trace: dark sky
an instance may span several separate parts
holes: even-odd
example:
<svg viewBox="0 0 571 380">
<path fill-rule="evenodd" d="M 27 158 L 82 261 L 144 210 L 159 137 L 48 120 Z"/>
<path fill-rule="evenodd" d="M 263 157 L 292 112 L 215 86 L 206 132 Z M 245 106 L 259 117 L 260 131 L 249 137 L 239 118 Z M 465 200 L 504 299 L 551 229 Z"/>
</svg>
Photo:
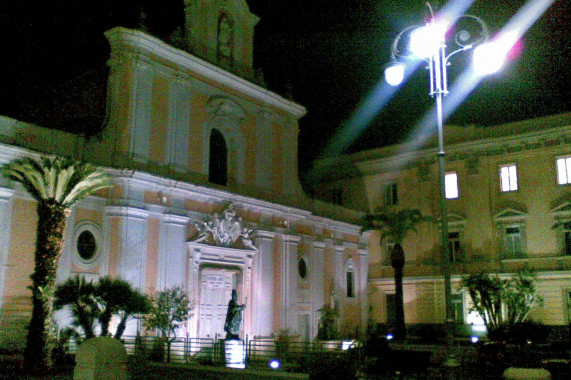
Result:
<svg viewBox="0 0 571 380">
<path fill-rule="evenodd" d="M 383 69 L 389 60 L 389 47 L 396 34 L 407 26 L 419 23 L 426 14 L 424 3 L 419 0 L 248 0 L 251 10 L 262 18 L 256 29 L 255 65 L 263 68 L 268 86 L 282 95 L 290 94 L 296 102 L 306 106 L 308 113 L 300 122 L 300 164 L 303 171 L 313 158 L 321 154 L 334 133 L 350 121 L 358 105 L 382 78 Z M 116 25 L 133 27 L 137 24 L 140 5 L 144 3 L 150 28 L 156 35 L 166 35 L 183 21 L 182 0 L 100 0 L 92 2 L 81 0 L 18 0 L 0 2 L 0 114 L 13 115 L 14 109 L 31 99 L 49 96 L 49 90 L 106 61 L 109 49 L 102 32 Z M 491 125 L 571 110 L 570 92 L 571 78 L 570 26 L 571 5 L 569 0 L 557 0 L 523 37 L 520 53 L 513 58 L 500 73 L 485 79 L 447 122 L 460 124 L 473 123 Z M 427 73 L 421 67 L 395 98 L 367 125 L 360 130 L 356 141 L 347 151 L 377 147 L 401 141 L 434 103 L 428 95 Z M 520 0 L 476 0 L 468 12 L 479 16 L 487 22 L 491 32 L 495 34 L 526 1 Z M 450 80 L 453 84 L 459 68 L 464 68 L 467 57 L 457 57 L 449 68 Z"/>
</svg>

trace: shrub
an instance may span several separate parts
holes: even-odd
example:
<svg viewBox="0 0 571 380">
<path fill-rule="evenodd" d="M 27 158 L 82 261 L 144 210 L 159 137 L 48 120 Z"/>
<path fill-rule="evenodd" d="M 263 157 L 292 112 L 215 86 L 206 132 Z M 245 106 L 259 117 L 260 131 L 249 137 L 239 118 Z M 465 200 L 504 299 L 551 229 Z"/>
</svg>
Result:
<svg viewBox="0 0 571 380">
<path fill-rule="evenodd" d="M 488 333 L 488 338 L 493 341 L 498 341 L 521 345 L 532 343 L 539 344 L 548 342 L 550 333 L 550 328 L 543 323 L 532 321 L 526 321 L 510 325 L 508 324 L 502 324 L 496 328 L 492 329 Z"/>
<path fill-rule="evenodd" d="M 304 363 L 300 366 L 307 368 L 307 372 L 309 373 L 309 379 L 322 380 L 320 379 L 343 380 L 349 380 L 356 379 L 356 362 L 352 356 L 352 355 L 344 353 L 338 355 L 329 353 L 319 353 L 321 354 L 305 355 L 304 358 Z"/>
<path fill-rule="evenodd" d="M 165 339 L 161 337 L 156 337 L 153 341 L 153 345 L 150 352 L 149 357 L 150 360 L 156 362 L 163 362 L 166 354 L 165 345 Z"/>
</svg>

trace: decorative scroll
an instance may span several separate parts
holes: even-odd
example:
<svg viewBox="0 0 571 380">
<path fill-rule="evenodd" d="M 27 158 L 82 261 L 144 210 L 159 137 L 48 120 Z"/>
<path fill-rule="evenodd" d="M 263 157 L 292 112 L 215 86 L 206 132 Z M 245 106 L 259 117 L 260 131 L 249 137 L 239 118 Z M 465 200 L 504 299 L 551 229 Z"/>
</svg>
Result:
<svg viewBox="0 0 571 380">
<path fill-rule="evenodd" d="M 198 236 L 194 242 L 201 242 L 209 240 L 210 235 L 216 245 L 219 246 L 229 247 L 235 244 L 241 236 L 243 245 L 247 248 L 251 249 L 255 249 L 252 239 L 254 230 L 243 227 L 241 217 L 237 217 L 234 204 L 230 203 L 228 207 L 224 211 L 221 216 L 216 212 L 211 220 L 195 223 L 195 226 L 198 232 Z"/>
</svg>

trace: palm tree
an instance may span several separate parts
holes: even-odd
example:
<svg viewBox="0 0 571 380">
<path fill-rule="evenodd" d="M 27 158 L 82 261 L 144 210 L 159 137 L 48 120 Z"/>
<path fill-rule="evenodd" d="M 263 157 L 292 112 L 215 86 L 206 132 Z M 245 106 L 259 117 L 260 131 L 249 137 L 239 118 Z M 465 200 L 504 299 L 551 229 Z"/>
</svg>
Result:
<svg viewBox="0 0 571 380">
<path fill-rule="evenodd" d="M 131 316 L 145 313 L 149 310 L 150 304 L 148 298 L 137 290 L 132 287 L 130 283 L 119 278 L 101 277 L 96 285 L 95 292 L 98 302 L 100 308 L 99 321 L 101 325 L 101 336 L 105 336 L 109 335 L 109 325 L 113 316 L 116 315 L 119 317 L 119 323 L 115 333 L 114 338 L 121 339 L 122 335 L 126 328 L 127 321 Z"/>
<path fill-rule="evenodd" d="M 2 174 L 12 180 L 21 184 L 37 202 L 38 223 L 37 223 L 34 271 L 31 276 L 32 282 L 32 315 L 28 330 L 24 359 L 25 366 L 32 371 L 40 371 L 50 367 L 49 354 L 53 345 L 50 329 L 54 294 L 54 285 L 60 256 L 64 243 L 64 231 L 67 218 L 73 205 L 90 194 L 111 184 L 110 177 L 102 170 L 93 166 L 63 158 L 48 158 L 44 157 L 40 159 L 24 158 L 15 160 L 2 167 Z"/>
<path fill-rule="evenodd" d="M 82 276 L 76 276 L 57 286 L 55 292 L 54 309 L 59 310 L 66 306 L 70 306 L 75 325 L 82 327 L 86 340 L 95 336 L 95 326 L 98 321 L 102 330 L 100 336 L 108 336 L 110 322 L 114 316 L 119 316 L 119 323 L 114 338 L 121 339 L 122 335 L 125 330 L 128 319 L 133 315 L 146 313 L 150 306 L 147 296 L 134 289 L 128 282 L 118 278 L 102 277 L 96 283 L 88 282 Z"/>
<path fill-rule="evenodd" d="M 56 287 L 54 299 L 54 309 L 59 310 L 66 306 L 70 306 L 72 314 L 74 318 L 74 325 L 79 326 L 83 329 L 85 335 L 85 339 L 95 338 L 94 327 L 95 322 L 99 315 L 99 310 L 97 301 L 95 295 L 96 288 L 92 282 L 86 281 L 84 277 L 78 275 L 67 280 Z"/>
<path fill-rule="evenodd" d="M 394 244 L 391 254 L 391 265 L 394 269 L 395 283 L 395 315 L 396 323 L 394 335 L 396 339 L 403 340 L 406 336 L 406 330 L 404 318 L 403 287 L 402 283 L 403 273 L 403 268 L 405 264 L 405 255 L 402 247 L 402 243 L 407 235 L 410 231 L 417 232 L 416 227 L 420 222 L 431 220 L 431 217 L 423 216 L 418 209 L 404 209 L 396 211 L 388 207 L 382 207 L 377 209 L 375 214 L 369 214 L 364 217 L 362 231 L 371 230 L 378 230 L 381 234 L 381 241 L 386 238 L 390 239 Z"/>
</svg>

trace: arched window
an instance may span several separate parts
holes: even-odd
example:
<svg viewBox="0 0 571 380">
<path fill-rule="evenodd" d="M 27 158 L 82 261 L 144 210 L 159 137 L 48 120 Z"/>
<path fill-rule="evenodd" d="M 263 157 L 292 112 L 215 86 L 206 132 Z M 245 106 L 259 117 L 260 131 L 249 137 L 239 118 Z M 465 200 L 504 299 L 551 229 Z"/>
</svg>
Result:
<svg viewBox="0 0 571 380">
<path fill-rule="evenodd" d="M 227 185 L 227 148 L 225 139 L 221 132 L 216 129 L 212 129 L 210 137 L 209 175 L 209 182 L 220 185 L 225 186 Z"/>
<path fill-rule="evenodd" d="M 347 290 L 346 294 L 347 298 L 350 298 L 355 297 L 354 284 L 355 279 L 354 274 L 354 270 L 353 266 L 350 262 L 348 266 L 347 264 L 346 275 L 346 290 Z"/>
</svg>

